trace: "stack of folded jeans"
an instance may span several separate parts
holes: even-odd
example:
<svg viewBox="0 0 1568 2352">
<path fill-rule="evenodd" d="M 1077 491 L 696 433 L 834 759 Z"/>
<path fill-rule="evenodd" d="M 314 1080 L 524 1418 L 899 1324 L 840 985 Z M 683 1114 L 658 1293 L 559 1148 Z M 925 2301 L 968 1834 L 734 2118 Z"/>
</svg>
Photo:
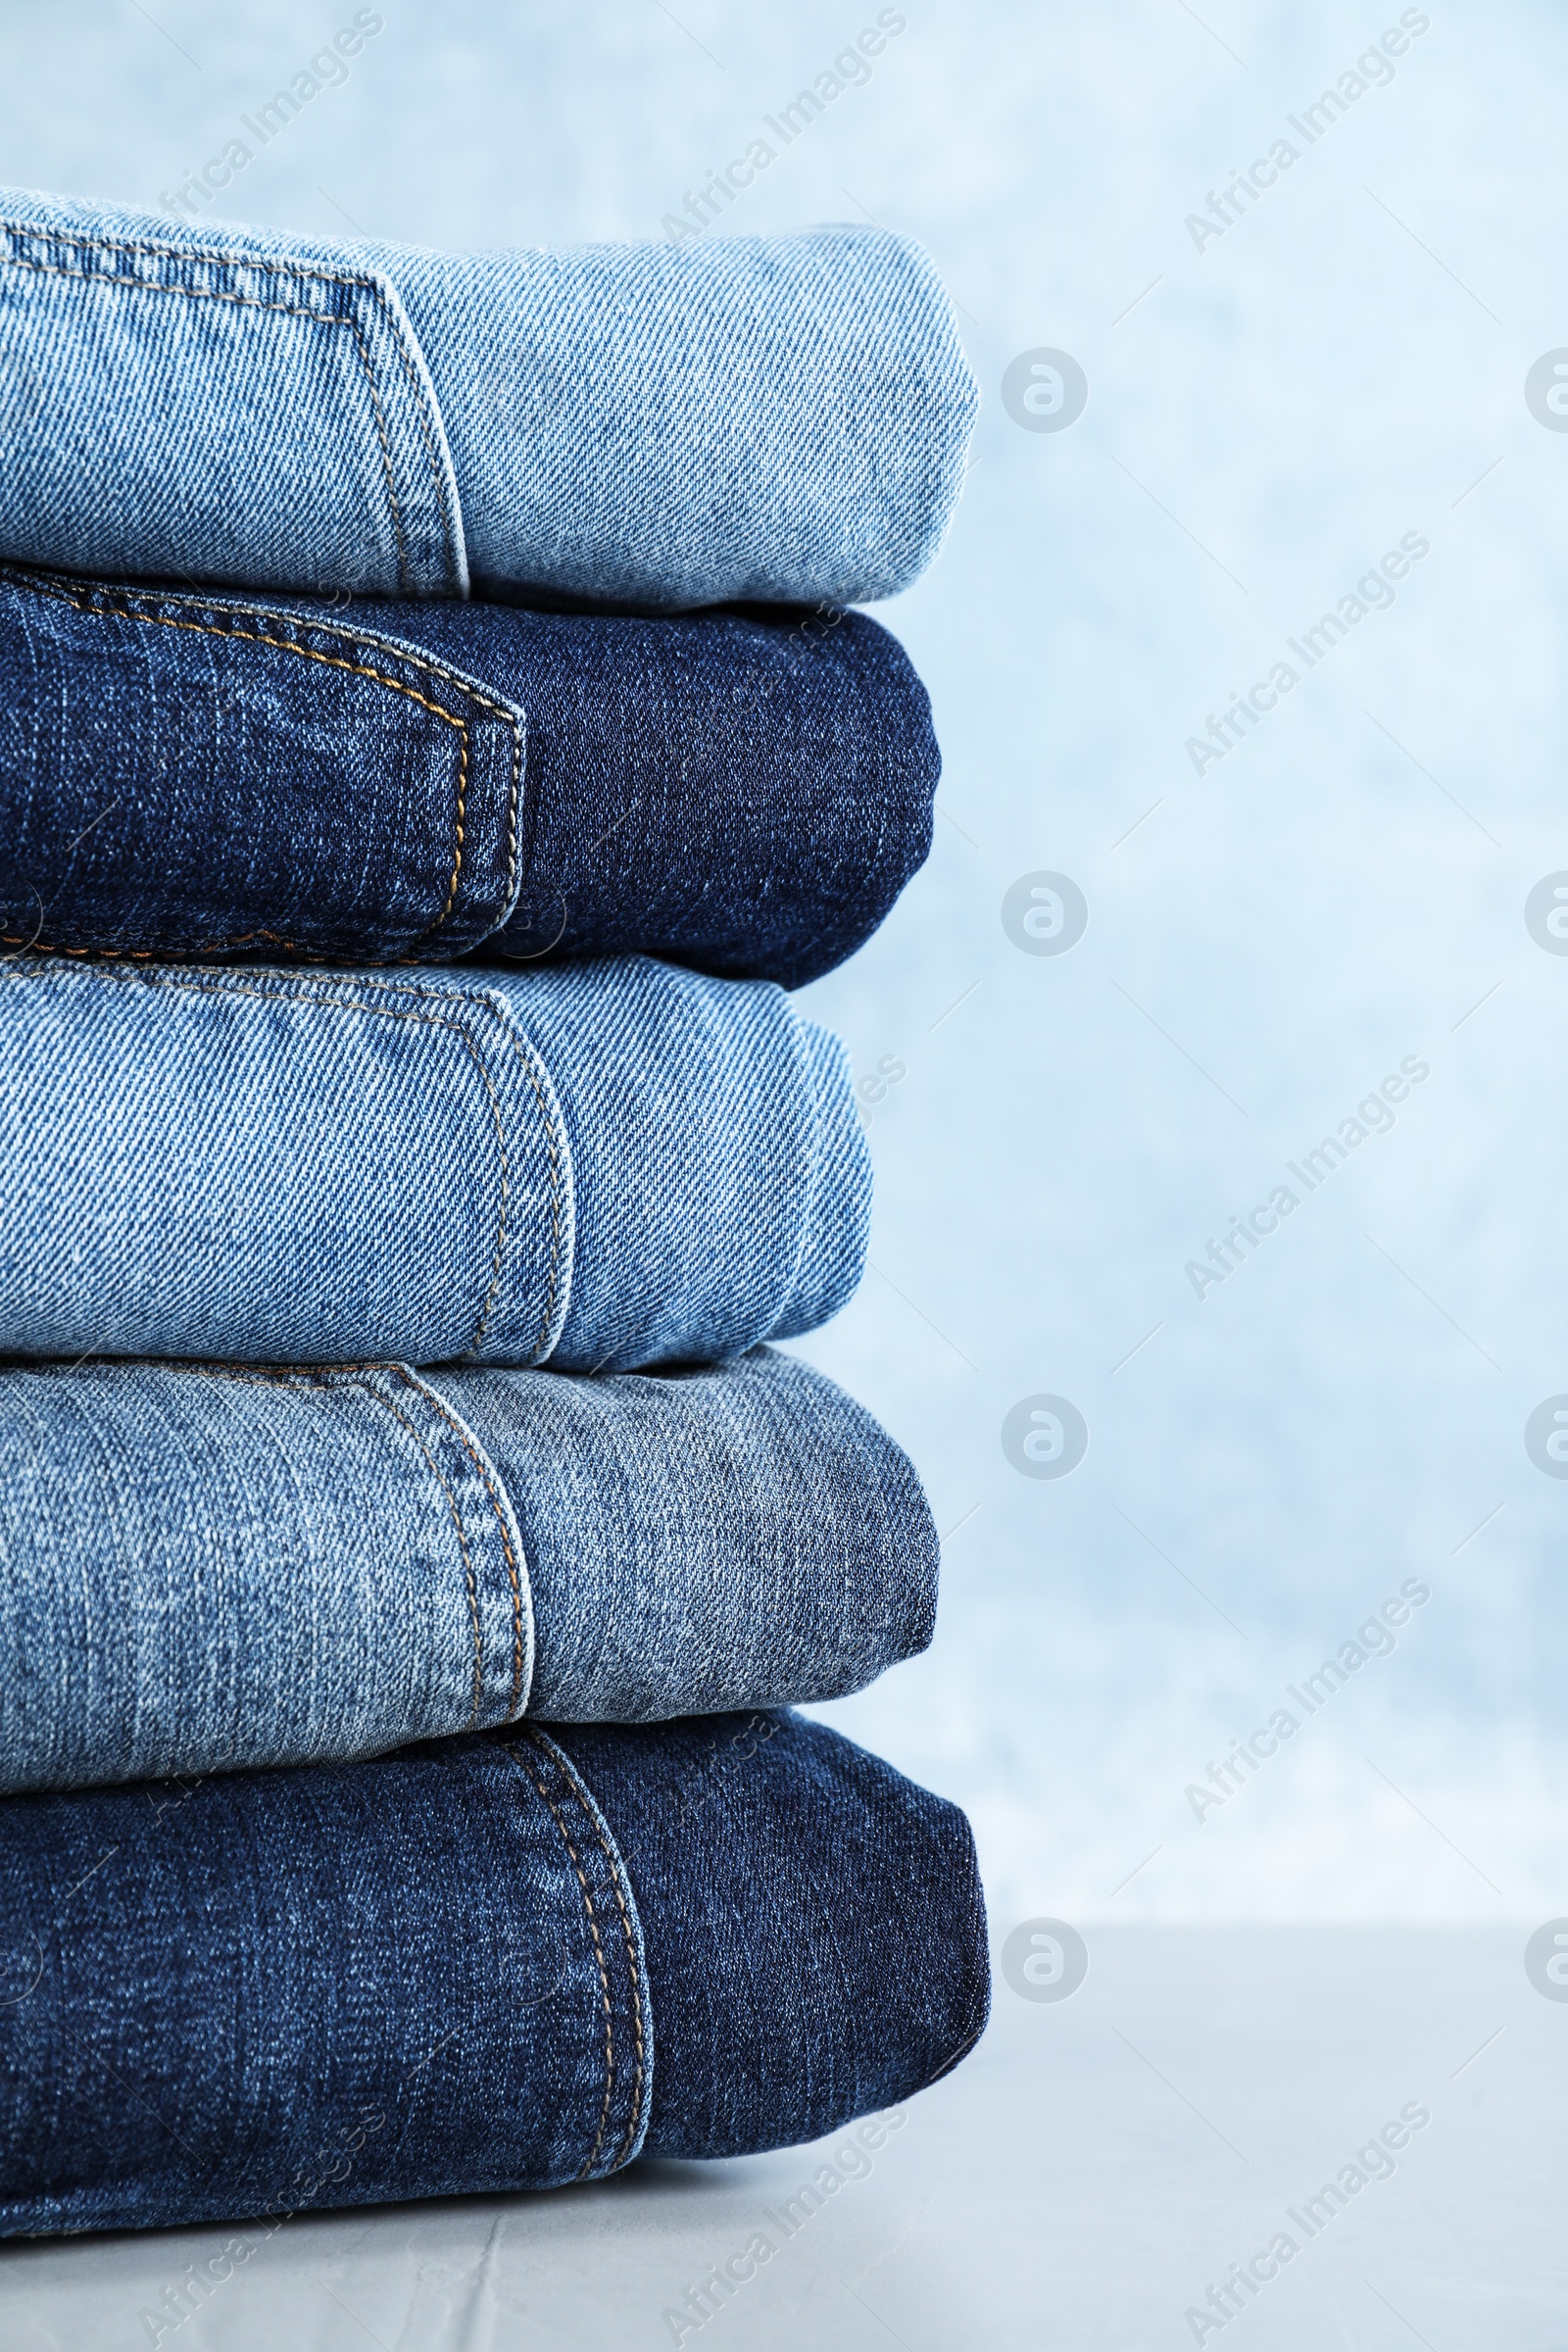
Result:
<svg viewBox="0 0 1568 2352">
<path fill-rule="evenodd" d="M 717 2157 L 810 2139 L 937 2080 L 978 2037 L 988 1993 L 983 1906 L 963 1816 L 792 1707 L 853 1691 L 931 1639 L 938 1546 L 913 1469 L 869 1414 L 776 1342 L 816 1328 L 854 1292 L 866 1250 L 870 1171 L 843 1050 L 786 995 L 858 947 L 926 855 L 938 762 L 925 696 L 896 641 L 846 605 L 901 588 L 929 561 L 956 500 L 975 395 L 925 258 L 882 231 L 462 257 L 203 227 L 15 192 L 0 196 L 0 357 L 8 407 L 0 553 L 0 2232 L 148 2226 L 599 2178 L 641 2154 Z"/>
</svg>

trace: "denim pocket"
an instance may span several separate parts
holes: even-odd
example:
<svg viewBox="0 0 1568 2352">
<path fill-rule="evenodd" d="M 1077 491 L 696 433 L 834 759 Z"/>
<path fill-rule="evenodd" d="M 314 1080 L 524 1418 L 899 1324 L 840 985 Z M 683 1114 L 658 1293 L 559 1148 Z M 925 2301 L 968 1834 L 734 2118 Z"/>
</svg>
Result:
<svg viewBox="0 0 1568 2352">
<path fill-rule="evenodd" d="M 0 773 L 5 779 L 6 837 L 0 855 L 0 944 L 46 953 L 368 960 L 463 955 L 508 918 L 518 889 L 525 714 L 448 663 L 324 613 L 0 568 Z"/>
<path fill-rule="evenodd" d="M 381 272 L 270 254 L 229 233 L 210 244 L 15 219 L 0 222 L 0 328 L 12 411 L 0 499 L 0 546 L 14 559 L 139 575 L 411 595 L 466 595 L 468 578 L 457 486 L 434 391 L 398 293 Z M 113 465 L 83 460 L 82 416 L 89 413 L 95 450 L 113 450 Z"/>
</svg>

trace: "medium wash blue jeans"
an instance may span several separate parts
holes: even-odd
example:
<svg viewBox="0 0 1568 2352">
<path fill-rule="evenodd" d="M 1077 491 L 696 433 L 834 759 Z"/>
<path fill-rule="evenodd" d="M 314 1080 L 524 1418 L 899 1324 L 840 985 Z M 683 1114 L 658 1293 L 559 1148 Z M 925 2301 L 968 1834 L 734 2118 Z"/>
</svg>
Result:
<svg viewBox="0 0 1568 2352">
<path fill-rule="evenodd" d="M 507 959 L 649 952 L 700 969 L 799 985 L 837 964 L 870 935 L 928 852 L 939 760 L 925 694 L 897 641 L 860 614 L 776 609 L 656 617 L 546 613 L 484 604 L 237 598 L 116 585 L 0 566 L 0 947 L 171 957 L 358 960 L 449 959 L 478 948 Z"/>
<path fill-rule="evenodd" d="M 762 1348 L 717 1370 L 572 1378 L 546 1371 L 458 1371 L 423 1377 L 403 1366 L 293 1372 L 142 1363 L 0 1370 L 0 1792 L 371 1755 L 420 1738 L 503 1726 L 520 1717 L 631 1722 L 839 1696 L 928 1644 L 934 1621 L 938 1544 L 921 1489 L 906 1456 L 863 1409 L 804 1362 Z"/>
<path fill-rule="evenodd" d="M 0 1356 L 173 1355 L 267 1363 L 356 1362 L 367 1357 L 601 1370 L 722 1358 L 820 1324 L 852 1294 L 862 1268 L 869 1214 L 869 1163 L 842 1047 L 770 984 L 716 980 L 641 958 L 561 965 L 525 973 L 432 965 L 401 974 L 13 960 L 0 965 Z"/>
<path fill-rule="evenodd" d="M 875 228 L 836 225 L 790 236 L 446 256 L 411 247 L 309 240 L 270 229 L 188 223 L 57 196 L 0 189 L 0 372 L 8 383 L 6 466 L 0 472 L 0 558 L 73 570 L 256 587 L 435 597 L 521 587 L 669 609 L 735 600 L 858 603 L 906 587 L 934 554 L 958 494 L 977 397 L 933 266 L 914 244 Z"/>
<path fill-rule="evenodd" d="M 291 2211 L 596 2180 L 638 2156 L 721 2157 L 806 2141 L 908 2096 L 954 2066 L 983 2031 L 989 1997 L 985 1922 L 971 1838 L 963 1815 L 819 1725 L 783 1713 L 661 1726 L 519 1730 L 412 1747 L 379 1760 L 8 1800 L 0 1809 L 0 2232 L 154 2227 L 221 2218 L 272 2228 Z"/>
</svg>

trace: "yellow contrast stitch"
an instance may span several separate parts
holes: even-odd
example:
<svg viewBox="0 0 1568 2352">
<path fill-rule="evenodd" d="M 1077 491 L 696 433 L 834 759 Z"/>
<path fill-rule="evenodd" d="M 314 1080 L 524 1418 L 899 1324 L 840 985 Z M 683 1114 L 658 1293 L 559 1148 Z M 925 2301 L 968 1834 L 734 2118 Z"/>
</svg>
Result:
<svg viewBox="0 0 1568 2352">
<path fill-rule="evenodd" d="M 113 609 L 89 605 L 52 591 L 46 591 L 85 616 L 133 618 L 147 623 L 257 643 L 364 676 L 408 697 L 457 729 L 459 738 L 457 815 L 454 859 L 446 901 L 438 916 L 418 935 L 414 945 L 432 936 L 448 920 L 457 900 L 463 854 L 467 769 L 467 722 L 405 683 L 369 666 L 258 631 L 226 627 L 127 608 L 122 616 Z M 275 934 L 244 935 L 275 939 Z M 66 951 L 84 955 L 92 951 Z"/>
</svg>

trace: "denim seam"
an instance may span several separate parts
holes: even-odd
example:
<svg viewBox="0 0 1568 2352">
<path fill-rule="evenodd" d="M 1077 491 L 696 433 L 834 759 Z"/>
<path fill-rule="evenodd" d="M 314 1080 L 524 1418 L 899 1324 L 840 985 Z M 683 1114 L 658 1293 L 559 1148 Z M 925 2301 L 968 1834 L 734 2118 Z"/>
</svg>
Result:
<svg viewBox="0 0 1568 2352">
<path fill-rule="evenodd" d="M 561 1182 L 555 1131 L 531 1050 L 515 1035 L 511 1042 L 527 1074 L 545 1135 L 550 1173 L 552 1239 L 549 1280 L 539 1335 L 530 1360 L 536 1364 L 548 1359 L 547 1343 L 554 1317 L 561 1250 Z M 480 1329 L 489 1316 L 490 1302 L 488 1298 Z M 476 1353 L 479 1343 L 478 1333 L 468 1354 Z M 491 1294 L 501 1277 L 499 1264 Z"/>
<path fill-rule="evenodd" d="M 184 247 L 161 240 L 135 240 L 82 232 L 66 227 L 0 220 L 0 233 L 58 245 L 78 253 L 121 252 L 230 270 L 248 270 L 304 282 L 327 283 L 370 296 L 398 352 L 413 391 L 434 482 L 448 565 L 455 577 L 460 571 L 447 499 L 447 481 L 437 454 L 427 399 L 395 308 L 387 301 L 385 284 L 376 273 L 350 275 L 271 256 Z M 43 272 L 79 277 L 88 282 L 123 286 L 131 290 L 181 292 L 194 297 L 224 299 L 309 318 L 319 324 L 344 322 L 300 307 L 260 301 L 163 281 L 117 277 L 106 271 L 72 270 L 63 264 L 33 262 L 16 253 L 0 256 L 0 261 Z M 400 551 L 400 574 L 407 575 L 401 528 L 379 401 L 370 379 Z M 370 369 L 358 320 L 349 319 L 361 341 L 361 356 L 369 379 Z M 455 474 L 451 482 L 452 503 L 457 502 Z"/>
<path fill-rule="evenodd" d="M 564 1773 L 604 1855 L 618 1909 L 626 1946 L 628 1971 L 633 1995 L 633 2030 L 637 2058 L 630 2110 L 626 2131 L 612 2167 L 615 2172 L 627 2159 L 636 2135 L 642 2097 L 646 2056 L 637 1952 L 630 1915 L 621 1883 L 623 1871 L 617 1856 L 607 1841 L 597 1810 L 591 1805 L 580 1779 L 564 1751 L 530 1727 L 525 1727 L 525 1735 L 541 1756 L 548 1750 Z"/>
<path fill-rule="evenodd" d="M 126 587 L 106 591 L 124 598 L 124 610 L 81 601 L 64 588 L 8 565 L 0 575 L 18 588 L 57 601 L 86 617 L 123 617 L 265 645 L 365 676 L 410 698 L 460 730 L 460 766 L 454 865 L 446 903 L 440 914 L 410 942 L 412 948 L 431 938 L 451 916 L 457 899 L 463 852 L 468 747 L 466 722 L 428 700 L 412 687 L 373 668 L 284 639 L 138 609 L 142 604 L 186 603 L 209 614 L 237 612 L 341 636 L 358 650 L 389 651 L 379 639 L 355 634 L 332 623 L 251 605 L 229 605 L 212 599 L 157 597 Z M 513 739 L 513 765 L 508 807 L 506 893 L 510 900 L 515 886 L 522 750 L 522 737 L 514 711 L 465 683 L 440 664 L 398 650 L 398 659 L 508 723 Z M 192 951 L 199 954 L 220 952 L 261 938 L 298 953 L 293 943 L 264 929 Z M 159 951 L 53 950 L 33 942 L 35 952 L 154 957 Z M 9 944 L 18 944 L 13 935 L 0 935 Z"/>
<path fill-rule="evenodd" d="M 104 971 L 102 980 L 213 996 L 247 995 L 268 1003 L 304 1003 L 346 1014 L 350 1012 L 448 1029 L 459 1038 L 474 1062 L 490 1102 L 501 1171 L 501 1194 L 490 1284 L 467 1353 L 478 1349 L 491 1313 L 502 1269 L 510 1204 L 510 1166 L 498 1094 L 477 1044 L 463 1023 L 420 1011 L 400 1011 L 389 1007 L 288 991 L 268 991 L 227 980 L 178 979 L 159 973 Z M 50 978 L 46 967 L 33 966 L 0 976 L 0 985 Z M 554 1139 L 541 1096 L 540 1104 L 551 1158 L 553 1218 L 556 1202 Z M 553 1251 L 547 1310 L 553 1298 L 556 1259 Z"/>
<path fill-rule="evenodd" d="M 467 1731 L 478 1725 L 483 1696 L 482 1642 L 475 1579 L 460 1507 L 454 1494 L 414 1423 L 393 1402 L 361 1379 L 349 1384 L 379 1403 L 406 1430 L 419 1449 L 431 1474 L 446 1496 L 461 1553 L 470 1618 L 474 1652 L 472 1697 L 468 1718 L 461 1730 Z"/>
<path fill-rule="evenodd" d="M 463 856 L 467 776 L 467 722 L 437 705 L 416 689 L 366 665 L 266 634 L 131 609 L 123 616 L 145 622 L 267 646 L 361 675 L 403 694 L 459 731 L 459 756 L 455 852 L 446 901 L 439 915 L 415 937 L 413 947 L 431 937 L 449 919 L 457 900 Z M 78 602 L 61 591 L 41 590 L 85 616 L 120 617 L 115 612 Z"/>
<path fill-rule="evenodd" d="M 190 299 L 210 299 L 302 318 L 324 326 L 348 325 L 352 330 L 372 402 L 398 553 L 399 585 L 407 592 L 411 576 L 400 506 L 397 497 L 381 403 L 363 330 L 358 319 L 318 313 L 299 305 L 263 301 L 259 298 L 168 282 L 116 276 L 110 273 L 74 270 L 62 264 L 35 262 L 15 254 L 0 256 L 0 267 L 16 267 L 134 292 L 178 294 Z M 271 265 L 243 262 L 238 266 L 268 268 Z M 337 282 L 352 286 L 361 281 L 342 279 Z"/>
<path fill-rule="evenodd" d="M 563 1837 L 582 1896 L 600 1979 L 605 2030 L 606 2070 L 604 2093 L 596 2135 L 588 2155 L 574 2180 L 583 2180 L 592 2175 L 608 2124 L 615 2079 L 612 2002 L 609 1972 L 592 1898 L 587 1880 L 562 1814 L 538 1775 L 508 1745 L 507 1753 L 546 1805 Z"/>
<path fill-rule="evenodd" d="M 600 1998 L 604 2003 L 604 2099 L 600 2105 L 600 2125 L 576 2180 L 588 2180 L 600 2155 L 615 2086 L 615 2039 L 612 2002 L 609 1998 L 609 1967 L 604 1960 L 604 1943 L 600 1937 L 600 1921 L 595 1914 L 588 1882 L 571 1840 L 571 1831 L 562 1819 L 560 1807 L 531 1764 L 525 1764 L 509 1741 L 506 1750 L 519 1772 L 538 1791 L 538 1796 L 545 1801 L 569 1856 L 583 1898 L 583 1910 L 588 1913 L 588 1933 L 592 1937 L 592 1955 L 600 1968 Z M 637 1986 L 637 1958 L 627 1928 L 627 1956 L 632 1984 L 632 2012 L 637 2039 L 637 2071 L 632 2079 L 632 2120 L 636 2117 L 642 2094 L 642 1994 Z M 543 1758 L 543 1753 L 530 1731 L 523 1736 Z M 621 1896 L 612 1862 L 612 1883 L 615 1888 L 615 1899 Z M 612 2172 L 620 2164 L 620 2152 L 615 2152 L 615 2164 L 612 2164 Z M 572 1788 L 581 1805 L 581 1789 Z M 592 1829 L 592 1816 L 587 1817 Z"/>
<path fill-rule="evenodd" d="M 389 1368 L 407 1385 L 424 1396 L 466 1452 L 480 1478 L 495 1516 L 513 1597 L 514 1633 L 513 1689 L 506 1721 L 516 1720 L 523 1699 L 522 1685 L 523 1646 L 521 1583 L 517 1563 L 491 1469 L 470 1437 L 439 1394 L 401 1363 L 393 1363 Z"/>
<path fill-rule="evenodd" d="M 551 1176 L 552 1252 L 545 1306 L 530 1365 L 549 1359 L 544 1351 L 556 1310 L 561 1246 L 561 1202 L 564 1192 L 555 1126 L 539 1076 L 539 1066 L 531 1045 L 512 1028 L 510 1017 L 498 1008 L 493 1007 L 528 1076 L 544 1130 Z M 484 997 L 474 992 L 421 988 L 412 981 L 376 979 L 371 971 L 354 984 L 388 989 L 429 1001 L 484 1003 Z M 489 1319 L 495 1289 L 494 1281 L 473 1341 L 465 1354 L 476 1353 Z"/>
<path fill-rule="evenodd" d="M 506 1722 L 516 1720 L 521 1692 L 522 1647 L 521 1588 L 516 1559 L 489 1467 L 445 1402 L 407 1367 L 396 1361 L 336 1368 L 320 1374 L 296 1370 L 267 1372 L 251 1367 L 203 1361 L 195 1369 L 235 1383 L 287 1391 L 302 1390 L 328 1393 L 343 1389 L 358 1390 L 382 1406 L 413 1436 L 447 1497 L 457 1530 L 466 1577 L 475 1646 L 475 1699 L 468 1723 L 476 1722 L 482 1694 L 481 1642 L 474 1581 L 459 1504 L 413 1424 L 365 1375 L 370 1372 L 393 1373 L 419 1395 L 458 1440 L 474 1465 L 494 1513 L 513 1594 L 514 1616 L 514 1664 L 512 1696 Z"/>
<path fill-rule="evenodd" d="M 563 1190 L 555 1125 L 544 1094 L 535 1054 L 528 1042 L 513 1030 L 505 1014 L 500 1016 L 514 1051 L 527 1074 L 545 1135 L 550 1173 L 552 1243 L 549 1278 L 539 1336 L 529 1360 L 532 1365 L 547 1359 L 543 1354 L 555 1313 L 561 1251 L 561 1202 Z M 476 1355 L 491 1315 L 495 1294 L 501 1275 L 499 1239 L 495 1273 L 473 1340 L 466 1355 Z M 379 981 L 367 977 L 366 985 L 395 988 L 398 992 L 450 1003 L 458 992 L 422 989 L 411 982 Z M 470 1002 L 481 1001 L 464 992 Z"/>
</svg>

